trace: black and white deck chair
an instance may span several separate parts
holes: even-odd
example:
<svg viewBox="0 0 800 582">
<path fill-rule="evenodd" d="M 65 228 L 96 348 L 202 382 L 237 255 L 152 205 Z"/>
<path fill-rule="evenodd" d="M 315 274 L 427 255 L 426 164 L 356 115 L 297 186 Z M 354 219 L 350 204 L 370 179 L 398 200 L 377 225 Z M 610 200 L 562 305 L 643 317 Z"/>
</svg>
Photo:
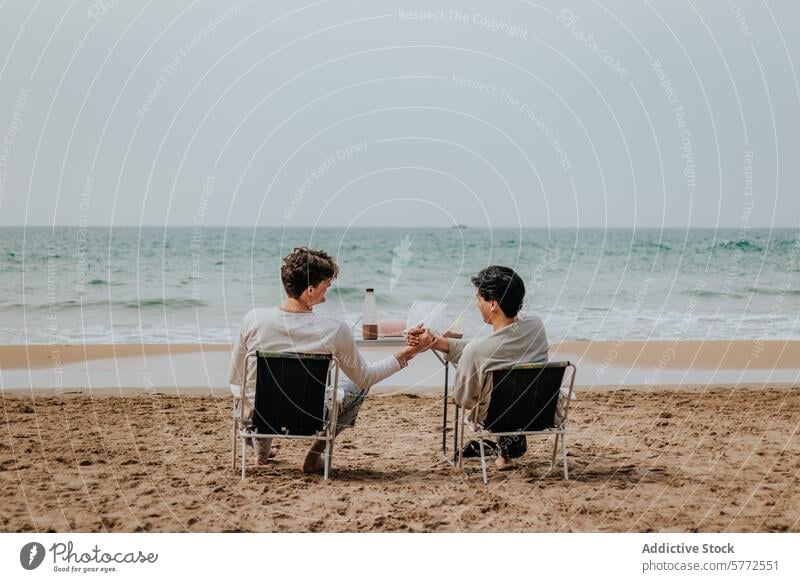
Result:
<svg viewBox="0 0 800 582">
<path fill-rule="evenodd" d="M 554 445 L 550 471 L 554 470 L 559 440 L 561 445 L 564 480 L 568 480 L 566 426 L 569 403 L 572 397 L 576 368 L 571 362 L 519 363 L 509 368 L 492 371 L 493 385 L 487 415 L 479 430 L 472 430 L 472 434 L 479 444 L 484 484 L 488 484 L 487 466 L 484 440 L 494 437 L 507 436 L 554 436 Z M 461 431 L 460 464 L 463 456 L 463 445 L 464 433 L 470 429 L 465 425 Z M 559 408 L 559 398 L 562 386 L 569 388 Z M 564 379 L 567 368 L 572 368 L 566 385 Z"/>
<path fill-rule="evenodd" d="M 232 465 L 236 469 L 237 439 L 242 440 L 241 475 L 245 480 L 247 463 L 246 438 L 276 439 L 326 440 L 324 478 L 329 480 L 332 451 L 338 412 L 338 400 L 333 396 L 330 417 L 326 403 L 326 392 L 337 394 L 339 369 L 336 359 L 331 354 L 310 354 L 286 352 L 270 352 L 255 350 L 246 355 L 240 395 L 244 393 L 248 362 L 255 356 L 257 363 L 257 377 L 252 422 L 248 423 L 245 417 L 245 407 L 235 403 L 239 411 L 234 416 L 232 451 Z"/>
</svg>

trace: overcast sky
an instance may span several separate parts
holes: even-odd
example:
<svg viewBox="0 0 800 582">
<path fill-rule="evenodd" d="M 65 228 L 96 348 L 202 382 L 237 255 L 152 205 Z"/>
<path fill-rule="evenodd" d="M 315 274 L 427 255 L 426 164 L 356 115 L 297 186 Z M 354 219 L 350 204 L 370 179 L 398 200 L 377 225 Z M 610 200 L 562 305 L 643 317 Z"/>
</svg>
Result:
<svg viewBox="0 0 800 582">
<path fill-rule="evenodd" d="M 800 217 L 800 2 L 675 1 L 531 2 L 518 0 L 484 2 L 282 1 L 56 1 L 5 0 L 0 11 L 0 225 L 107 225 L 444 226 L 460 223 L 472 226 L 660 227 L 797 227 Z"/>
</svg>

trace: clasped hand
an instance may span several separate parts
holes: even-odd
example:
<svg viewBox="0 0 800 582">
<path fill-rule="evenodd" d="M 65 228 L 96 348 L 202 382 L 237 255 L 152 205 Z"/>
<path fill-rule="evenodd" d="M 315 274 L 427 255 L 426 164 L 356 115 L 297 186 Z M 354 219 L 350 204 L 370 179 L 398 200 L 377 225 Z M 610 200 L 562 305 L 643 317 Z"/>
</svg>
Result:
<svg viewBox="0 0 800 582">
<path fill-rule="evenodd" d="M 420 351 L 424 351 L 428 349 L 436 342 L 437 338 L 429 328 L 425 328 L 420 324 L 406 331 L 406 341 L 408 346 L 416 348 Z"/>
</svg>

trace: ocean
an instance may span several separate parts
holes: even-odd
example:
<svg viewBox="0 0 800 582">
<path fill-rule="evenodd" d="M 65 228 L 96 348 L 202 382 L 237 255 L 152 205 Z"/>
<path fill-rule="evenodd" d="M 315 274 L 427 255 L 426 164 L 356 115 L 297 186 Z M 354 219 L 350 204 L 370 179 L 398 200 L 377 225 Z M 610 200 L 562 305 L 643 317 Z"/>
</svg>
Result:
<svg viewBox="0 0 800 582">
<path fill-rule="evenodd" d="M 489 264 L 502 264 L 516 269 L 527 285 L 526 310 L 543 318 L 551 341 L 580 340 L 800 339 L 800 232 L 793 229 L 732 230 L 440 228 L 223 228 L 161 227 L 131 228 L 1 227 L 0 234 L 0 338 L 2 344 L 53 343 L 226 343 L 235 339 L 242 316 L 254 306 L 272 306 L 281 302 L 280 259 L 298 245 L 324 249 L 336 257 L 342 270 L 319 312 L 354 322 L 359 316 L 365 287 L 375 287 L 380 318 L 404 318 L 413 300 L 446 301 L 448 321 L 461 316 L 467 337 L 487 332 L 477 313 L 470 277 Z"/>
</svg>

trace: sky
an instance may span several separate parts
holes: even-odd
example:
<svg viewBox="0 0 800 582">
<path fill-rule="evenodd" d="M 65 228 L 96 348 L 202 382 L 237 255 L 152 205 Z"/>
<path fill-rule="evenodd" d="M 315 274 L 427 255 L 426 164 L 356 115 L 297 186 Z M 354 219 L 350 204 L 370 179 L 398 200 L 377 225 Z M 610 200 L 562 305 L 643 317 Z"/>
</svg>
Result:
<svg viewBox="0 0 800 582">
<path fill-rule="evenodd" d="M 800 227 L 800 2 L 640 0 L 538 2 L 504 0 L 488 2 L 282 1 L 269 2 L 84 0 L 36 2 L 8 0 L 0 4 L 0 225 L 119 226 L 304 226 L 647 227 Z"/>
</svg>

